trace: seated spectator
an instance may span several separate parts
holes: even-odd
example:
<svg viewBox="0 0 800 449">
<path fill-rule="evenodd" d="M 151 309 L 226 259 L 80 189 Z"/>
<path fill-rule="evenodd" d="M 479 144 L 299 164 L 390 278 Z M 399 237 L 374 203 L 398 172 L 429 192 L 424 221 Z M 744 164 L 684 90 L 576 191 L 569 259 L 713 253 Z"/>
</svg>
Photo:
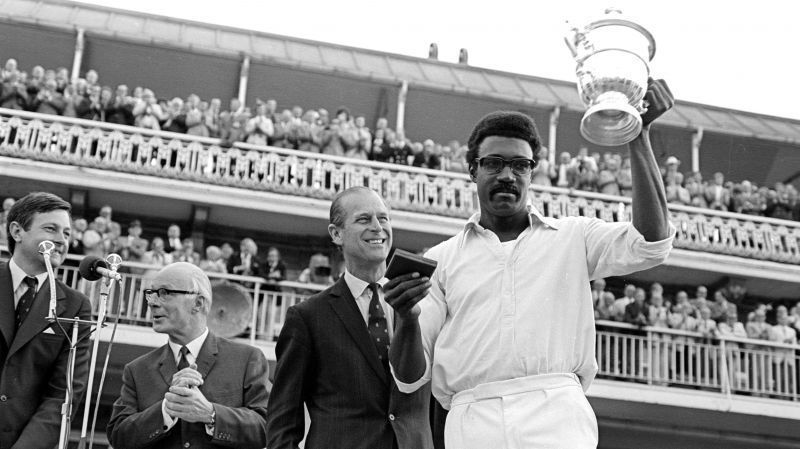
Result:
<svg viewBox="0 0 800 449">
<path fill-rule="evenodd" d="M 320 153 L 320 132 L 322 128 L 317 123 L 319 116 L 318 112 L 313 110 L 307 110 L 302 116 L 301 122 L 296 128 L 297 150 L 306 151 L 316 153 Z"/>
<path fill-rule="evenodd" d="M 778 343 L 790 345 L 797 345 L 798 341 L 796 331 L 789 325 L 788 312 L 786 307 L 782 305 L 776 309 L 776 319 L 777 323 L 771 327 L 769 334 L 769 340 Z M 779 348 L 774 350 L 773 364 L 778 365 L 785 363 L 789 366 L 793 373 L 795 364 L 795 350 Z M 781 375 L 777 378 L 781 381 Z M 783 382 L 788 381 L 784 377 Z M 779 366 L 776 371 L 781 369 Z"/>
<path fill-rule="evenodd" d="M 172 255 L 165 251 L 164 240 L 160 237 L 154 237 L 151 242 L 151 249 L 145 252 L 142 258 L 142 263 L 158 267 L 162 267 L 173 262 Z M 158 269 L 154 269 L 147 273 L 159 271 Z"/>
<path fill-rule="evenodd" d="M 748 321 L 745 327 L 748 337 L 752 339 L 763 340 L 769 340 L 771 327 L 766 321 L 766 308 L 762 306 L 756 309 L 753 313 L 752 320 L 748 315 Z"/>
<path fill-rule="evenodd" d="M 647 317 L 648 313 L 648 308 L 645 303 L 646 295 L 644 289 L 636 288 L 634 295 L 634 301 L 626 306 L 623 320 L 624 322 L 638 326 L 646 326 L 648 323 Z"/>
<path fill-rule="evenodd" d="M 690 302 L 691 306 L 696 310 L 699 310 L 701 307 L 709 305 L 707 299 L 707 287 L 701 285 L 696 288 L 695 298 L 691 299 Z M 682 293 L 686 294 L 685 292 Z"/>
<path fill-rule="evenodd" d="M 702 183 L 702 177 L 699 172 L 695 172 L 695 174 L 688 176 L 684 182 L 684 186 L 689 195 L 690 201 L 690 205 L 695 207 L 706 208 L 708 207 L 704 194 L 705 190 Z"/>
<path fill-rule="evenodd" d="M 615 298 L 613 292 L 604 291 L 601 295 L 599 300 L 596 305 L 594 309 L 595 320 L 615 320 L 614 313 L 614 306 Z"/>
<path fill-rule="evenodd" d="M 716 337 L 717 328 L 716 323 L 711 317 L 711 311 L 708 306 L 704 306 L 700 308 L 699 313 L 700 316 L 696 323 L 695 331 L 702 334 L 704 337 L 711 338 Z"/>
<path fill-rule="evenodd" d="M 204 111 L 200 108 L 203 113 L 203 122 L 209 133 L 209 137 L 216 138 L 220 137 L 220 128 L 221 100 L 218 98 L 212 98 L 207 107 Z"/>
<path fill-rule="evenodd" d="M 200 261 L 200 254 L 194 250 L 194 239 L 186 237 L 182 241 L 181 248 L 173 252 L 172 255 L 173 262 L 186 262 L 190 263 L 194 265 L 199 265 Z"/>
<path fill-rule="evenodd" d="M 16 72 L 11 72 L 4 78 L 0 88 L 0 107 L 18 110 L 24 110 L 28 109 L 31 99 L 28 92 L 27 86 L 19 80 L 19 74 Z"/>
<path fill-rule="evenodd" d="M 612 156 L 606 162 L 604 167 L 599 171 L 598 175 L 597 184 L 598 192 L 608 195 L 613 195 L 618 196 L 621 194 L 618 182 L 619 168 L 619 158 Z"/>
<path fill-rule="evenodd" d="M 411 164 L 412 166 L 437 170 L 441 169 L 441 161 L 435 150 L 435 143 L 430 139 L 426 139 L 421 145 L 421 151 L 415 152 L 413 160 Z"/>
<path fill-rule="evenodd" d="M 676 301 L 672 308 L 672 312 L 668 314 L 668 323 L 670 328 L 687 331 L 694 331 L 696 328 L 696 320 L 694 317 L 695 311 L 688 300 L 688 295 L 682 291 L 676 295 Z M 685 338 L 676 339 L 676 342 L 686 342 Z"/>
<path fill-rule="evenodd" d="M 228 273 L 245 276 L 263 276 L 264 264 L 257 256 L 258 248 L 253 239 L 249 238 L 244 238 L 240 243 L 240 252 L 231 257 L 227 264 Z"/>
<path fill-rule="evenodd" d="M 711 318 L 718 322 L 718 323 L 727 321 L 727 315 L 732 314 L 737 316 L 737 309 L 736 305 L 728 301 L 725 292 L 722 290 L 716 290 L 714 296 L 714 301 L 709 306 L 711 310 Z"/>
<path fill-rule="evenodd" d="M 80 255 L 84 254 L 83 237 L 88 228 L 88 224 L 86 220 L 82 218 L 74 219 L 72 232 L 70 236 L 70 245 L 69 252 L 75 254 Z"/>
<path fill-rule="evenodd" d="M 713 176 L 713 181 L 705 188 L 705 198 L 709 208 L 716 210 L 728 211 L 731 200 L 731 192 L 725 185 L 724 175 L 720 172 L 716 172 Z"/>
<path fill-rule="evenodd" d="M 308 267 L 302 271 L 298 277 L 297 282 L 324 285 L 332 285 L 334 281 L 330 262 L 329 257 L 321 253 L 316 253 L 310 258 Z"/>
<path fill-rule="evenodd" d="M 218 247 L 210 244 L 205 251 L 205 258 L 199 262 L 199 266 L 204 272 L 227 273 L 226 263 L 222 258 L 222 250 Z"/>
<path fill-rule="evenodd" d="M 13 76 L 18 74 L 18 64 L 17 60 L 13 58 L 9 58 L 5 63 L 4 67 L 0 73 L 0 78 L 4 81 Z"/>
<path fill-rule="evenodd" d="M 192 107 L 186 112 L 185 116 L 186 134 L 201 137 L 210 137 L 210 132 L 205 119 L 203 110 L 199 107 Z"/>
<path fill-rule="evenodd" d="M 141 262 L 148 246 L 148 241 L 141 237 L 142 229 L 140 220 L 132 220 L 128 227 L 128 235 L 120 238 L 120 242 L 121 250 L 120 255 L 124 261 Z"/>
<path fill-rule="evenodd" d="M 15 198 L 8 197 L 3 201 L 2 210 L 0 213 L 0 240 L 1 244 L 6 244 L 7 240 L 6 228 L 7 224 L 7 220 L 8 212 L 15 202 Z"/>
<path fill-rule="evenodd" d="M 615 300 L 614 307 L 612 315 L 612 319 L 616 321 L 623 321 L 624 319 L 626 307 L 630 304 L 634 302 L 634 298 L 636 291 L 636 286 L 629 284 L 624 287 L 624 296 L 619 298 Z"/>
<path fill-rule="evenodd" d="M 596 307 L 600 301 L 602 296 L 605 292 L 606 287 L 606 283 L 605 279 L 601 278 L 600 279 L 596 279 L 591 282 L 591 292 L 593 304 Z"/>
<path fill-rule="evenodd" d="M 450 150 L 449 158 L 450 162 L 447 170 L 458 173 L 468 173 L 468 165 L 466 161 L 466 155 L 467 151 L 466 146 L 461 145 L 457 140 L 452 140 L 448 146 Z M 550 168 L 551 175 L 554 169 Z"/>
<path fill-rule="evenodd" d="M 31 110 L 38 113 L 54 115 L 62 115 L 66 106 L 66 101 L 63 96 L 63 94 L 57 91 L 57 81 L 49 79 L 45 80 L 43 89 L 39 91 L 36 97 L 29 100 Z"/>
<path fill-rule="evenodd" d="M 366 118 L 362 115 L 358 115 L 354 121 L 354 132 L 356 140 L 356 153 L 363 156 L 358 158 L 365 159 L 370 159 L 372 147 L 372 135 L 368 127 L 366 127 Z"/>
<path fill-rule="evenodd" d="M 70 83 L 70 77 L 69 70 L 65 67 L 57 67 L 55 75 L 55 80 L 57 85 L 56 89 L 58 92 L 63 94 L 66 88 Z"/>
<path fill-rule="evenodd" d="M 668 178 L 669 180 L 665 187 L 666 198 L 669 203 L 674 204 L 691 205 L 691 197 L 689 192 L 683 185 L 683 176 L 681 173 L 677 173 L 672 177 Z"/>
<path fill-rule="evenodd" d="M 265 268 L 265 277 L 269 283 L 265 287 L 265 289 L 273 291 L 280 291 L 280 287 L 276 284 L 286 279 L 286 268 L 281 258 L 279 250 L 274 247 L 269 247 L 267 254 L 267 262 Z"/>
<path fill-rule="evenodd" d="M 295 149 L 297 144 L 296 127 L 293 115 L 291 111 L 285 108 L 279 116 L 277 120 L 274 124 L 274 133 L 271 140 L 271 145 L 280 148 Z"/>
<path fill-rule="evenodd" d="M 649 307 L 647 309 L 647 324 L 650 326 L 660 328 L 669 328 L 668 316 L 669 310 L 664 304 L 663 296 L 659 293 L 651 296 Z"/>
<path fill-rule="evenodd" d="M 593 192 L 597 190 L 597 181 L 598 169 L 596 161 L 592 157 L 588 156 L 588 148 L 582 147 L 573 162 L 570 168 L 572 172 L 570 187 L 574 189 Z"/>
<path fill-rule="evenodd" d="M 393 130 L 387 129 L 386 134 L 386 138 L 388 142 L 388 152 L 384 150 L 385 162 L 401 165 L 408 165 L 408 160 L 413 157 L 413 150 L 411 145 L 401 133 L 397 133 Z"/>
<path fill-rule="evenodd" d="M 173 223 L 168 227 L 166 240 L 164 242 L 165 251 L 168 253 L 173 253 L 177 251 L 181 250 L 183 243 L 181 237 L 181 231 L 178 225 Z"/>
<path fill-rule="evenodd" d="M 267 104 L 262 102 L 258 102 L 256 108 L 256 114 L 246 122 L 245 128 L 246 142 L 255 145 L 268 145 L 270 139 L 274 134 L 274 124 L 268 113 Z"/>
<path fill-rule="evenodd" d="M 104 255 L 113 254 L 121 255 L 122 249 L 121 241 L 122 233 L 121 226 L 116 222 L 112 222 L 107 226 L 108 232 L 103 237 Z"/>
<path fill-rule="evenodd" d="M 733 193 L 733 212 L 751 215 L 763 215 L 763 212 L 766 207 L 765 203 L 761 198 L 757 191 L 754 191 L 751 181 L 744 180 L 740 185 L 739 190 Z"/>
<path fill-rule="evenodd" d="M 136 100 L 132 97 L 128 95 L 128 89 L 127 85 L 122 84 L 117 86 L 111 100 L 103 103 L 105 121 L 110 123 L 133 126 L 135 122 L 135 118 L 133 111 Z"/>
<path fill-rule="evenodd" d="M 744 324 L 738 321 L 738 315 L 735 313 L 728 313 L 724 322 L 719 323 L 717 327 L 719 336 L 724 337 L 728 337 L 747 338 L 748 336 Z"/>
<path fill-rule="evenodd" d="M 571 177 L 574 177 L 574 170 L 571 170 L 573 163 L 570 153 L 566 152 L 562 152 L 559 157 L 559 161 L 554 168 L 555 172 L 555 177 L 553 180 L 553 184 L 558 187 L 568 188 L 572 186 L 574 183 Z"/>
<path fill-rule="evenodd" d="M 662 169 L 662 174 L 664 185 L 666 186 L 670 184 L 681 184 L 683 181 L 683 176 L 678 170 L 680 163 L 679 159 L 674 156 L 669 156 L 666 161 L 665 165 Z"/>
<path fill-rule="evenodd" d="M 105 247 L 104 243 L 106 231 L 106 222 L 104 218 L 97 216 L 83 233 L 82 241 L 83 253 L 87 255 L 104 258 L 105 254 Z"/>
<path fill-rule="evenodd" d="M 184 101 L 179 97 L 175 97 L 168 103 L 164 113 L 165 117 L 160 119 L 160 124 L 161 130 L 171 132 L 184 134 L 187 132 L 188 128 L 186 121 L 186 109 L 184 105 Z"/>
<path fill-rule="evenodd" d="M 229 243 L 225 242 L 220 246 L 221 254 L 222 252 L 221 259 L 226 263 L 226 273 L 227 271 L 227 264 L 231 259 L 234 253 L 233 247 Z"/>
</svg>

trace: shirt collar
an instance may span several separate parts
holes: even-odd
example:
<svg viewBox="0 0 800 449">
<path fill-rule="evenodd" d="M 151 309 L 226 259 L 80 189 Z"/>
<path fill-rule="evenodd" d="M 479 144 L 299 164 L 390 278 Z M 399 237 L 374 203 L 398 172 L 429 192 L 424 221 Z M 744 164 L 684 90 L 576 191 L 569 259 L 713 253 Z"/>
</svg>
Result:
<svg viewBox="0 0 800 449">
<path fill-rule="evenodd" d="M 12 256 L 9 263 L 9 269 L 11 274 L 13 291 L 16 292 L 22 283 L 25 277 L 29 276 L 15 261 Z M 37 278 L 38 285 L 37 289 L 41 288 L 48 279 L 48 274 L 45 270 L 45 272 L 39 274 L 33 277 Z"/>
<path fill-rule="evenodd" d="M 349 272 L 349 270 L 345 269 L 344 278 L 345 282 L 353 297 L 354 298 L 359 298 L 367 288 L 369 286 L 369 282 L 367 282 L 358 278 Z M 384 277 L 377 282 L 382 288 L 388 280 Z"/>
<path fill-rule="evenodd" d="M 207 337 L 209 332 L 207 327 L 202 334 L 195 339 L 191 341 L 185 345 L 196 361 L 199 354 L 201 348 Z M 173 340 L 168 340 L 168 343 L 176 361 L 179 361 L 181 345 L 172 341 Z"/>
<path fill-rule="evenodd" d="M 536 209 L 529 200 L 526 206 L 528 210 L 529 226 L 533 227 L 536 222 L 540 223 L 550 228 L 555 230 L 559 229 L 559 221 L 553 218 L 544 216 L 541 212 Z M 470 233 L 470 231 L 479 232 L 484 229 L 480 224 L 480 211 L 473 214 L 469 219 L 465 225 L 461 241 L 459 246 L 463 246 L 467 237 Z"/>
</svg>

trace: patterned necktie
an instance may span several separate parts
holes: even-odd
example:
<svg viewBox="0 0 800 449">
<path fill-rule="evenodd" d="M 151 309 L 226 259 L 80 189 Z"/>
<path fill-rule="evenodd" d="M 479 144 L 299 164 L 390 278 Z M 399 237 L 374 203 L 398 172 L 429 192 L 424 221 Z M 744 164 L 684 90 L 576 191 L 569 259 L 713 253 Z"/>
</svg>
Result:
<svg viewBox="0 0 800 449">
<path fill-rule="evenodd" d="M 379 301 L 378 288 L 378 283 L 372 283 L 368 285 L 372 292 L 372 297 L 369 304 L 368 323 L 368 329 L 377 350 L 381 363 L 387 371 L 389 370 L 388 363 L 389 336 L 388 332 L 387 321 L 382 307 Z"/>
<path fill-rule="evenodd" d="M 180 358 L 177 366 L 177 370 L 179 371 L 185 368 L 189 367 L 188 358 L 189 349 L 185 346 L 180 347 Z"/>
<path fill-rule="evenodd" d="M 27 276 L 22 280 L 28 287 L 25 293 L 21 296 L 17 305 L 15 316 L 16 328 L 19 329 L 27 316 L 35 298 L 38 283 L 35 277 Z"/>
</svg>

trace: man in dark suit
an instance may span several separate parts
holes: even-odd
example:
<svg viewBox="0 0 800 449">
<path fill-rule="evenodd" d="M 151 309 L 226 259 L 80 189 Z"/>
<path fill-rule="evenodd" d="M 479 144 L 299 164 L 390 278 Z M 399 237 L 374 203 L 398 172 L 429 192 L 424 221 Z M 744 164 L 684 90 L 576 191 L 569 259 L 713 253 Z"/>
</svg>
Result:
<svg viewBox="0 0 800 449">
<path fill-rule="evenodd" d="M 250 238 L 244 238 L 240 243 L 240 252 L 232 256 L 228 261 L 227 265 L 228 273 L 246 276 L 264 276 L 264 264 L 257 254 L 258 248 L 254 240 Z"/>
<path fill-rule="evenodd" d="M 310 427 L 305 444 L 306 449 L 333 448 L 362 449 L 430 449 L 432 444 L 428 415 L 430 392 L 425 387 L 409 395 L 399 392 L 388 367 L 388 346 L 392 334 L 393 312 L 383 299 L 384 293 L 381 284 L 386 268 L 386 259 L 393 239 L 387 206 L 375 192 L 365 187 L 355 187 L 338 194 L 331 205 L 329 232 L 334 243 L 341 247 L 346 267 L 345 274 L 331 287 L 290 308 L 276 346 L 277 363 L 269 417 L 269 449 L 296 449 L 304 436 L 304 403 L 310 416 Z M 424 296 L 426 289 L 407 290 L 409 294 Z M 416 282 L 408 281 L 397 288 L 417 286 Z"/>
<path fill-rule="evenodd" d="M 43 192 L 30 193 L 16 202 L 9 212 L 6 226 L 8 245 L 13 257 L 6 263 L 0 263 L 0 375 L 0 449 L 54 448 L 59 441 L 62 405 L 66 396 L 66 377 L 70 344 L 59 325 L 46 320 L 50 301 L 50 285 L 43 256 L 38 252 L 38 244 L 47 239 L 55 245 L 50 257 L 53 268 L 60 266 L 67 253 L 71 228 L 69 203 L 54 195 Z M 85 296 L 56 280 L 56 313 L 59 317 L 70 318 L 78 317 L 87 320 L 91 318 L 91 304 Z M 72 412 L 76 414 L 88 377 L 89 343 L 87 339 L 88 327 L 80 331 L 74 367 Z M 64 323 L 64 327 L 70 334 L 71 326 Z"/>
<path fill-rule="evenodd" d="M 124 369 L 120 396 L 115 403 L 107 431 L 111 443 L 117 449 L 153 447 L 162 448 L 215 448 L 260 449 L 266 447 L 266 416 L 269 393 L 267 361 L 261 350 L 216 336 L 207 329 L 207 317 L 211 307 L 211 286 L 207 275 L 198 267 L 186 262 L 176 262 L 161 269 L 152 280 L 151 287 L 143 292 L 152 310 L 154 331 L 170 336 L 167 344 L 144 355 L 127 364 Z"/>
</svg>

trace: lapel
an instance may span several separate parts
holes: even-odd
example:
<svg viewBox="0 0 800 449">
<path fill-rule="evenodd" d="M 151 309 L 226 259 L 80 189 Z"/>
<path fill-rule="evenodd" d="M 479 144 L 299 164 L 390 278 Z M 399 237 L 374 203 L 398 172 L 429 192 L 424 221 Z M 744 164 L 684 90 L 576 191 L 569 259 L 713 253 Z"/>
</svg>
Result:
<svg viewBox="0 0 800 449">
<path fill-rule="evenodd" d="M 34 302 L 25 320 L 15 336 L 8 355 L 9 357 L 32 339 L 39 333 L 43 331 L 52 324 L 46 320 L 50 301 L 50 283 L 48 279 L 36 295 Z M 66 309 L 66 293 L 58 282 L 56 282 L 56 296 L 57 302 L 56 315 L 63 318 L 74 318 L 74 316 L 63 316 Z M 71 339 L 72 324 L 68 323 L 62 327 L 69 333 Z"/>
<path fill-rule="evenodd" d="M 195 362 L 197 366 L 197 370 L 201 375 L 204 380 L 207 378 L 208 374 L 216 362 L 217 361 L 218 347 L 218 339 L 214 334 L 209 331 L 205 341 L 201 347 L 200 351 L 196 358 Z"/>
<path fill-rule="evenodd" d="M 347 285 L 342 276 L 330 291 L 329 302 L 334 311 L 355 343 L 366 359 L 368 364 L 383 382 L 388 384 L 389 380 L 387 374 L 379 361 L 377 350 L 372 342 L 364 320 Z"/>
<path fill-rule="evenodd" d="M 158 360 L 158 370 L 166 385 L 169 387 L 172 382 L 172 377 L 177 371 L 177 365 L 174 359 L 174 356 L 168 343 L 161 348 L 161 353 Z"/>
<path fill-rule="evenodd" d="M 8 267 L 7 263 L 2 263 L 0 267 L 0 338 L 4 338 L 7 348 L 10 347 L 15 335 L 15 318 L 14 295 L 10 271 Z"/>
</svg>

